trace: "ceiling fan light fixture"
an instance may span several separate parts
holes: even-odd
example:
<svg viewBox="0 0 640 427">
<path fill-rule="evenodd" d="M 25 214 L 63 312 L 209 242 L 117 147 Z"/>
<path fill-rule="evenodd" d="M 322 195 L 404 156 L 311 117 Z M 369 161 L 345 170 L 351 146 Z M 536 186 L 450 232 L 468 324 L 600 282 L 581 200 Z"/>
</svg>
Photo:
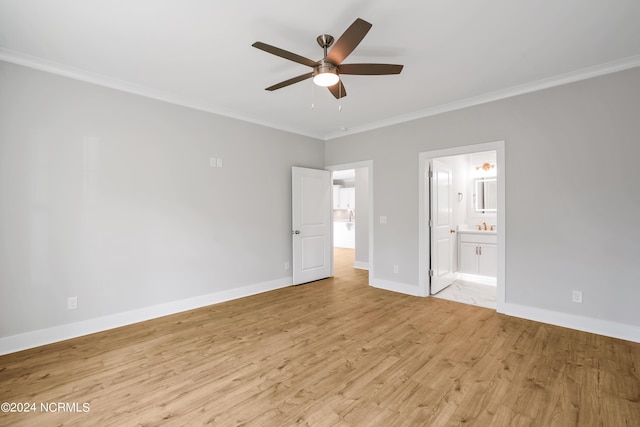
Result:
<svg viewBox="0 0 640 427">
<path fill-rule="evenodd" d="M 327 87 L 332 86 L 338 83 L 340 79 L 337 73 L 336 67 L 330 64 L 320 64 L 315 71 L 313 81 L 316 85 L 323 87 Z"/>
<path fill-rule="evenodd" d="M 313 80 L 316 85 L 323 87 L 327 87 L 332 86 L 339 82 L 339 77 L 334 73 L 325 72 L 327 73 L 321 73 L 314 76 Z"/>
</svg>

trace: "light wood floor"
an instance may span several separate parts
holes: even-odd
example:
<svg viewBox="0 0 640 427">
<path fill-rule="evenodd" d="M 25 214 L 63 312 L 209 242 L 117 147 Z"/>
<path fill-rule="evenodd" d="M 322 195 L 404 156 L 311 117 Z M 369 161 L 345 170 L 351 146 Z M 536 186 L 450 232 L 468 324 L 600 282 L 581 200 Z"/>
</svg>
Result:
<svg viewBox="0 0 640 427">
<path fill-rule="evenodd" d="M 168 425 L 275 426 L 301 425 L 322 426 L 640 426 L 640 344 L 584 333 L 496 314 L 493 310 L 432 298 L 418 298 L 367 287 L 367 272 L 352 269 L 353 251 L 340 250 L 336 278 L 283 289 L 0 357 L 0 402 L 87 402 L 90 409 L 85 413 L 0 413 L 0 425 L 25 426 L 73 425 L 90 426 Z"/>
</svg>

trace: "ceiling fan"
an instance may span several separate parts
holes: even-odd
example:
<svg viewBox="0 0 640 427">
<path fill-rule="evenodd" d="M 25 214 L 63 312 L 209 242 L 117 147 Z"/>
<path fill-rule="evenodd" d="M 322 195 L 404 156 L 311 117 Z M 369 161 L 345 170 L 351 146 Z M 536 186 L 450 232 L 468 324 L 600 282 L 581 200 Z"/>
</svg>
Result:
<svg viewBox="0 0 640 427">
<path fill-rule="evenodd" d="M 317 42 L 324 51 L 324 58 L 317 62 L 296 54 L 262 42 L 255 42 L 252 46 L 267 52 L 298 63 L 312 67 L 313 71 L 292 78 L 266 88 L 269 92 L 312 78 L 316 85 L 327 87 L 336 99 L 346 96 L 346 91 L 340 78 L 340 74 L 351 75 L 381 75 L 400 74 L 404 65 L 365 63 L 342 64 L 343 60 L 358 46 L 373 25 L 359 17 L 351 25 L 334 43 L 334 36 L 323 34 L 317 37 Z"/>
</svg>

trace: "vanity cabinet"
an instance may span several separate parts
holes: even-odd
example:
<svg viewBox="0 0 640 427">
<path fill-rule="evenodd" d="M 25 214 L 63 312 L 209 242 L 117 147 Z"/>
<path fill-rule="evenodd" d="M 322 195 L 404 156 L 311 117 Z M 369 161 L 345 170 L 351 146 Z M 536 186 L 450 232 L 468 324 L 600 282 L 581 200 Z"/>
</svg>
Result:
<svg viewBox="0 0 640 427">
<path fill-rule="evenodd" d="M 466 232 L 460 231 L 458 235 L 459 237 L 459 272 L 464 273 L 492 277 L 496 277 L 497 273 L 497 238 L 495 234 L 490 234 L 486 232 Z"/>
</svg>

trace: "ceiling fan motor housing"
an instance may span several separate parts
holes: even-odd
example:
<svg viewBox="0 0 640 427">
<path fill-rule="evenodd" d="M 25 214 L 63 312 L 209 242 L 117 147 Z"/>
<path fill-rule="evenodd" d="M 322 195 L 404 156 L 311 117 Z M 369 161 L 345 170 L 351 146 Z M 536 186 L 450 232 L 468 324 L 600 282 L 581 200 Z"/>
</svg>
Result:
<svg viewBox="0 0 640 427">
<path fill-rule="evenodd" d="M 316 76 L 314 75 L 325 73 L 333 73 L 333 74 L 337 73 L 337 66 L 331 63 L 324 60 L 321 60 L 317 66 L 314 69 L 313 75 Z"/>
</svg>

